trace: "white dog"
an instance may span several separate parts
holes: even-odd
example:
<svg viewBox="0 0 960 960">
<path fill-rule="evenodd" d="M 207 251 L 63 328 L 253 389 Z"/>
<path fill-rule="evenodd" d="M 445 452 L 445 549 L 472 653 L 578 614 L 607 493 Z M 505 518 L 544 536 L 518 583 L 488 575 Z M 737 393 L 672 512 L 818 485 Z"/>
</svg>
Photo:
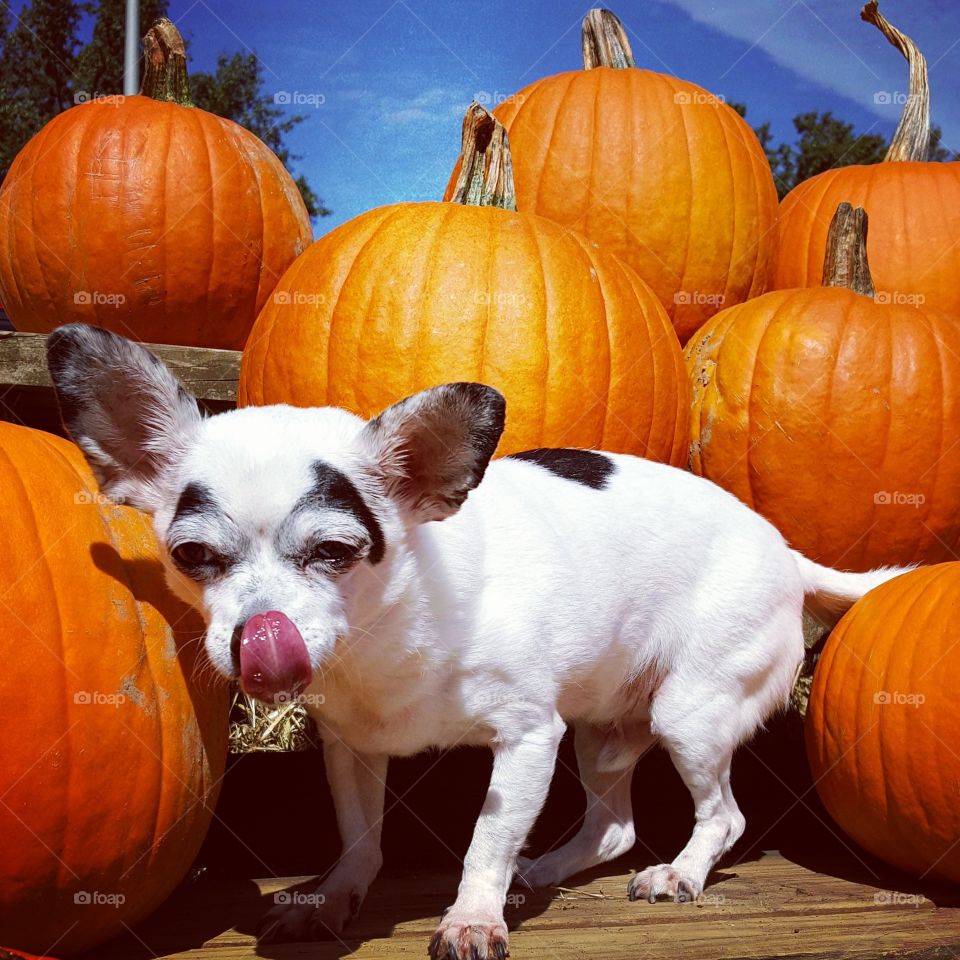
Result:
<svg viewBox="0 0 960 960">
<path fill-rule="evenodd" d="M 534 451 L 489 463 L 504 426 L 505 400 L 491 388 L 466 382 L 436 387 L 402 401 L 368 423 L 340 409 L 248 408 L 206 418 L 168 370 L 145 348 L 89 326 L 71 325 L 49 337 L 49 362 L 66 426 L 84 452 L 104 492 L 153 515 L 173 590 L 205 613 L 209 660 L 253 695 L 269 700 L 303 694 L 320 732 L 343 845 L 341 859 L 314 899 L 273 908 L 263 920 L 262 940 L 312 939 L 340 932 L 358 909 L 381 864 L 380 829 L 388 757 L 461 744 L 487 744 L 495 755 L 489 790 L 466 857 L 459 892 L 431 941 L 432 957 L 466 960 L 507 955 L 504 898 L 515 872 L 530 885 L 548 885 L 628 851 L 634 843 L 629 771 L 654 741 L 665 747 L 693 797 L 697 821 L 691 839 L 671 864 L 651 865 L 629 881 L 630 898 L 697 899 L 714 864 L 739 838 L 745 825 L 729 786 L 731 755 L 787 698 L 803 653 L 801 618 L 805 602 L 832 618 L 898 570 L 845 574 L 822 567 L 791 551 L 775 528 L 718 486 L 678 469 L 628 456 L 573 450 Z M 547 796 L 559 743 L 568 723 L 574 727 L 577 758 L 588 804 L 583 826 L 573 840 L 534 862 L 517 857 Z"/>
</svg>

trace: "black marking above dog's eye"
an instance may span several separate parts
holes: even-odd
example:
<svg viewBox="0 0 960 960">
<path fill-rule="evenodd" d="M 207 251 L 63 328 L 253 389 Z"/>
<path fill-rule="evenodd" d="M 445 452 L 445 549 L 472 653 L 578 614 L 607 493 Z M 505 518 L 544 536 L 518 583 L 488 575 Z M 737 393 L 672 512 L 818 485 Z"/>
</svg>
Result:
<svg viewBox="0 0 960 960">
<path fill-rule="evenodd" d="M 525 460 L 541 466 L 558 476 L 584 485 L 597 490 L 605 488 L 610 477 L 615 472 L 615 465 L 609 456 L 595 451 L 569 448 L 542 448 L 509 455 L 507 459 Z"/>
<path fill-rule="evenodd" d="M 214 514 L 219 512 L 219 508 L 215 499 L 208 488 L 199 483 L 191 482 L 183 489 L 178 500 L 171 523 L 183 518 L 205 514 Z"/>
<path fill-rule="evenodd" d="M 340 510 L 352 514 L 364 527 L 370 540 L 370 548 L 367 558 L 371 564 L 377 564 L 382 560 L 385 552 L 385 540 L 381 525 L 355 486 L 345 474 L 336 468 L 322 461 L 316 461 L 312 467 L 315 478 L 314 486 L 301 500 L 298 505 L 302 507 L 315 507 Z"/>
</svg>

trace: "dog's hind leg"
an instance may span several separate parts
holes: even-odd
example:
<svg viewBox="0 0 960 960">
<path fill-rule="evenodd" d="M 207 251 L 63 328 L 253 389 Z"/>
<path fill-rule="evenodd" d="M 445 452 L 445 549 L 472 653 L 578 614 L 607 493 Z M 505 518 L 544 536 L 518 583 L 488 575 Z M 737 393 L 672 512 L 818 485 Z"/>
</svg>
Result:
<svg viewBox="0 0 960 960">
<path fill-rule="evenodd" d="M 648 726 L 632 728 L 628 738 L 591 725 L 579 724 L 575 726 L 575 745 L 580 776 L 587 796 L 587 806 L 582 826 L 576 835 L 563 846 L 536 859 L 519 858 L 516 872 L 520 880 L 532 887 L 549 886 L 585 869 L 615 858 L 631 848 L 635 839 L 630 790 L 633 770 L 637 760 L 654 741 Z"/>
<path fill-rule="evenodd" d="M 803 648 L 800 611 L 784 604 L 748 642 L 731 640 L 727 661 L 712 660 L 706 669 L 702 660 L 690 662 L 666 678 L 652 701 L 651 724 L 690 792 L 694 802 L 696 822 L 691 839 L 672 863 L 650 866 L 633 877 L 627 889 L 631 899 L 687 901 L 698 899 L 713 865 L 738 841 L 746 824 L 730 789 L 730 769 L 733 752 L 777 709 L 785 704 Z"/>
</svg>

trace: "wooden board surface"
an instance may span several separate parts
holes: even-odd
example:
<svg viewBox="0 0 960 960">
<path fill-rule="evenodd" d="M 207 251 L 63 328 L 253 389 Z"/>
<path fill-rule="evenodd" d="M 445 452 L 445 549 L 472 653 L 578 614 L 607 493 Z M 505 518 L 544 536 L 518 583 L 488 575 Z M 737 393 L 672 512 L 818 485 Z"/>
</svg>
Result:
<svg viewBox="0 0 960 960">
<path fill-rule="evenodd" d="M 630 903 L 624 895 L 630 870 L 604 867 L 567 889 L 525 893 L 507 910 L 512 960 L 663 960 L 764 957 L 843 958 L 952 958 L 960 956 L 960 908 L 936 904 L 921 893 L 899 892 L 815 872 L 773 853 L 718 871 L 698 904 Z M 272 945 L 257 952 L 253 935 L 259 915 L 273 903 L 273 894 L 305 878 L 233 881 L 202 878 L 183 888 L 151 920 L 129 936 L 95 952 L 96 960 L 137 960 L 154 957 L 200 960 L 247 960 L 256 956 L 318 960 L 348 957 L 364 960 L 423 956 L 439 915 L 455 896 L 458 878 L 452 874 L 407 872 L 379 878 L 355 923 L 339 943 Z"/>
<path fill-rule="evenodd" d="M 200 400 L 223 401 L 235 401 L 241 354 L 236 351 L 166 345 L 147 344 L 149 348 L 166 364 L 190 392 Z M 51 387 L 45 356 L 45 335 L 0 331 L 0 391 L 4 387 Z"/>
</svg>

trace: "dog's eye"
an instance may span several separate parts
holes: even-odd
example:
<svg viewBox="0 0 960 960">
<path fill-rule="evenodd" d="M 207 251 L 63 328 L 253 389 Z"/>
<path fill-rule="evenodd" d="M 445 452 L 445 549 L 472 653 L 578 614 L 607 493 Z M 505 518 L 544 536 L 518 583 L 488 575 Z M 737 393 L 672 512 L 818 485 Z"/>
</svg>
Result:
<svg viewBox="0 0 960 960">
<path fill-rule="evenodd" d="M 355 558 L 358 552 L 357 547 L 351 544 L 332 540 L 319 542 L 312 548 L 306 558 L 306 564 L 323 564 L 329 566 L 344 566 Z"/>
<path fill-rule="evenodd" d="M 206 545 L 196 542 L 187 542 L 179 545 L 171 551 L 173 559 L 183 567 L 191 568 L 211 564 L 215 559 L 215 555 Z"/>
</svg>

